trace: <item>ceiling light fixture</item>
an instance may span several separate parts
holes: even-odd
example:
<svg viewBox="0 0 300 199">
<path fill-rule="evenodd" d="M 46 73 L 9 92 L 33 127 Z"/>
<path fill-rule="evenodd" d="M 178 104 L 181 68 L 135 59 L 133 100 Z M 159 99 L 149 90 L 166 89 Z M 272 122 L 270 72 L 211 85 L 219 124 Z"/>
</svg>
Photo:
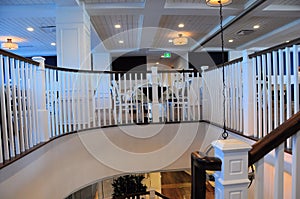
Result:
<svg viewBox="0 0 300 199">
<path fill-rule="evenodd" d="M 171 43 L 174 41 L 171 39 L 169 39 L 168 42 Z"/>
<path fill-rule="evenodd" d="M 232 39 L 229 39 L 228 42 L 231 43 L 235 40 Z"/>
<path fill-rule="evenodd" d="M 188 38 L 182 36 L 182 34 L 178 34 L 178 37 L 174 38 L 173 40 L 173 44 L 176 45 L 186 45 L 188 42 Z"/>
<path fill-rule="evenodd" d="M 123 40 L 119 40 L 118 43 L 123 44 L 125 42 Z"/>
<path fill-rule="evenodd" d="M 53 42 L 52 41 L 51 46 L 56 46 L 56 44 L 57 43 Z"/>
<path fill-rule="evenodd" d="M 221 4 L 223 6 L 228 5 L 232 3 L 232 0 L 206 0 L 206 4 L 210 6 L 218 6 L 218 8 Z"/>
<path fill-rule="evenodd" d="M 120 29 L 121 27 L 121 25 L 120 24 L 117 24 L 114 26 L 116 29 Z"/>
<path fill-rule="evenodd" d="M 182 23 L 181 22 L 178 26 L 179 28 L 183 28 L 185 25 Z"/>
<path fill-rule="evenodd" d="M 226 129 L 226 98 L 225 91 L 226 87 L 225 82 L 225 62 L 224 43 L 224 35 L 223 20 L 223 16 L 222 9 L 224 5 L 227 5 L 231 3 L 233 1 L 231 0 L 206 0 L 207 5 L 212 6 L 219 6 L 220 10 L 219 11 L 220 21 L 220 25 L 221 43 L 222 61 L 222 74 L 223 92 L 223 131 L 222 135 L 223 139 L 227 139 L 228 135 L 228 133 Z"/>
<path fill-rule="evenodd" d="M 27 31 L 32 32 L 34 31 L 34 28 L 30 27 L 29 28 L 28 26 Z"/>
<path fill-rule="evenodd" d="M 8 37 L 7 42 L 1 44 L 1 48 L 11 50 L 17 50 L 18 48 L 18 44 L 17 43 L 13 43 L 12 41 L 13 40 L 9 38 Z"/>
<path fill-rule="evenodd" d="M 256 29 L 260 28 L 260 26 L 258 25 L 254 25 L 253 28 Z"/>
</svg>

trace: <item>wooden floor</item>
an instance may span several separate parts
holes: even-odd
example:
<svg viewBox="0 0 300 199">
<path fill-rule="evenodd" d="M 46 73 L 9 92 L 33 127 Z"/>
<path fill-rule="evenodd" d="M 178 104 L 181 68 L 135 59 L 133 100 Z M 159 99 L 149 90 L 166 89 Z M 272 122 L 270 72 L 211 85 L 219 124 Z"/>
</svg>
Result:
<svg viewBox="0 0 300 199">
<path fill-rule="evenodd" d="M 170 198 L 171 199 L 190 199 L 191 197 L 191 176 L 187 173 L 183 171 L 175 171 L 173 172 L 161 172 L 162 193 L 164 195 Z M 208 184 L 206 190 L 207 188 L 206 195 L 206 199 L 214 199 L 214 189 Z"/>
</svg>

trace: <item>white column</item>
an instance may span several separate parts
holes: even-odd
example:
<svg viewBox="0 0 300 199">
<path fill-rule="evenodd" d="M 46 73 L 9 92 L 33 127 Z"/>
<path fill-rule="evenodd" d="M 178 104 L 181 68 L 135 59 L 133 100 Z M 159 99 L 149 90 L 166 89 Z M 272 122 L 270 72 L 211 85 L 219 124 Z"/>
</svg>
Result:
<svg viewBox="0 0 300 199">
<path fill-rule="evenodd" d="M 158 93 L 158 85 L 157 76 L 158 78 L 157 71 L 157 67 L 153 67 L 151 68 L 152 70 L 152 112 L 153 122 L 159 122 L 159 110 Z"/>
<path fill-rule="evenodd" d="M 46 100 L 45 73 L 45 58 L 41 57 L 34 57 L 31 59 L 39 63 L 39 67 L 37 71 L 37 81 L 38 83 L 36 84 L 37 88 L 37 96 L 38 120 L 38 132 L 40 135 L 40 142 L 44 142 L 49 140 L 49 128 L 48 128 L 50 124 L 48 122 L 48 112 L 46 108 Z"/>
<path fill-rule="evenodd" d="M 90 29 L 90 20 L 89 16 L 83 7 L 77 6 L 72 7 L 58 7 L 56 13 L 56 37 L 57 59 L 57 63 L 59 67 L 64 67 L 78 69 L 91 69 L 91 52 Z"/>
<path fill-rule="evenodd" d="M 242 70 L 242 74 L 243 92 L 242 90 L 243 96 L 243 111 L 244 115 L 243 120 L 244 134 L 248 136 L 253 136 L 254 129 L 254 125 L 253 118 L 254 117 L 253 112 L 253 105 L 254 107 L 253 97 L 255 90 L 253 87 L 253 74 L 254 76 L 251 61 L 248 57 L 248 51 L 244 51 L 243 54 Z"/>
<path fill-rule="evenodd" d="M 214 148 L 215 152 L 215 156 L 222 160 L 222 167 L 221 171 L 217 171 L 215 174 L 215 199 L 248 199 L 248 191 L 247 187 L 249 183 L 248 176 L 248 152 L 252 147 L 248 144 L 239 140 L 231 139 L 226 140 L 218 140 L 213 142 L 212 144 Z"/>
</svg>

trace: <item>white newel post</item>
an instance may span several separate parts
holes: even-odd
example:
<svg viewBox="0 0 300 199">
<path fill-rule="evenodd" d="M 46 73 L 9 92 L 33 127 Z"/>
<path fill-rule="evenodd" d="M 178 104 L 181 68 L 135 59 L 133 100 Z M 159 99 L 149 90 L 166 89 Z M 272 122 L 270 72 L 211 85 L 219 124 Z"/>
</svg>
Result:
<svg viewBox="0 0 300 199">
<path fill-rule="evenodd" d="M 157 67 L 153 67 L 151 68 L 152 70 L 152 112 L 153 122 L 159 122 L 159 109 L 158 94 L 158 90 L 157 71 Z"/>
<path fill-rule="evenodd" d="M 37 98 L 38 118 L 38 131 L 40 135 L 40 142 L 44 142 L 49 140 L 49 132 L 48 113 L 46 107 L 46 98 L 45 79 L 45 58 L 41 57 L 32 57 L 32 60 L 39 62 L 39 67 L 37 71 L 37 81 L 38 83 L 36 84 L 37 88 Z"/>
<path fill-rule="evenodd" d="M 248 190 L 247 188 L 249 183 L 248 176 L 248 152 L 252 147 L 248 144 L 239 140 L 231 139 L 226 140 L 218 140 L 213 142 L 212 144 L 214 148 L 215 152 L 215 156 L 222 160 L 222 167 L 221 171 L 217 171 L 215 174 L 215 199 L 248 199 Z"/>
</svg>

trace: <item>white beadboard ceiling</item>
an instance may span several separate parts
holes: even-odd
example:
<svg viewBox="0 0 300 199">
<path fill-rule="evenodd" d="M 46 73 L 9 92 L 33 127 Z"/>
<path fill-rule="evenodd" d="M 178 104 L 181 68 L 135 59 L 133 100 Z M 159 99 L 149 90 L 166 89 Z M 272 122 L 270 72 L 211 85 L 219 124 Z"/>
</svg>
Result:
<svg viewBox="0 0 300 199">
<path fill-rule="evenodd" d="M 176 54 L 185 51 L 199 50 L 203 48 L 210 50 L 220 50 L 220 34 L 215 34 L 219 29 L 219 9 L 205 5 L 205 0 L 0 0 L 0 40 L 5 41 L 7 37 L 11 37 L 15 41 L 19 43 L 20 49 L 15 53 L 26 56 L 41 55 L 56 55 L 56 49 L 49 44 L 55 41 L 56 36 L 55 31 L 55 9 L 60 6 L 84 6 L 90 16 L 92 26 L 95 31 L 91 34 L 99 38 L 92 40 L 92 46 L 97 46 L 97 41 L 102 41 L 106 49 L 114 54 L 121 54 L 131 52 L 130 54 L 153 54 L 153 62 L 159 59 L 162 51 L 170 51 Z M 260 49 L 269 47 L 300 37 L 300 0 L 233 0 L 232 4 L 223 8 L 223 16 L 225 28 L 224 34 L 225 42 L 225 48 L 229 50 Z M 168 41 L 176 37 L 179 33 L 188 38 L 190 44 L 183 46 L 175 46 Z M 237 34 L 240 30 L 254 30 L 251 34 L 242 36 Z M 35 28 L 35 32 L 29 32 L 25 29 L 29 26 Z M 123 26 L 119 29 L 113 28 L 116 23 Z M 178 28 L 178 23 L 185 23 L 184 28 Z M 253 29 L 253 25 L 260 25 L 259 29 Z M 232 44 L 227 41 L 233 39 Z M 255 4 L 259 5 L 252 9 Z M 121 39 L 124 43 L 120 44 Z M 235 19 L 242 15 L 239 19 Z"/>
</svg>

